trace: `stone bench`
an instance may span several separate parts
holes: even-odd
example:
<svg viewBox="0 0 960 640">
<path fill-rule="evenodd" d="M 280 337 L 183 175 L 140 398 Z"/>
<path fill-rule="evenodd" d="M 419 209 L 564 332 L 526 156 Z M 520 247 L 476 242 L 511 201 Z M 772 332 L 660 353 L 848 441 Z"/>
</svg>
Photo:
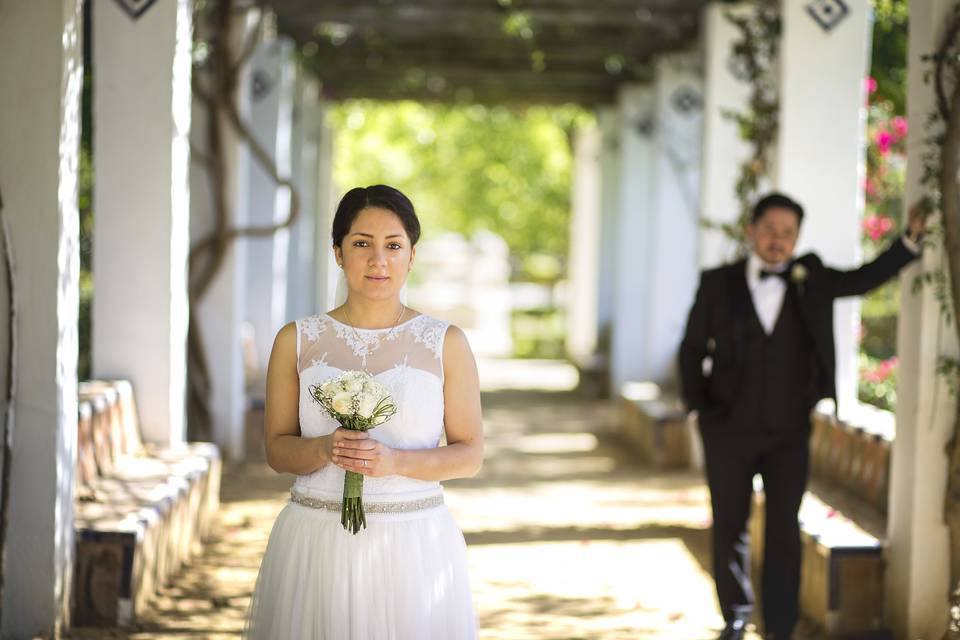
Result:
<svg viewBox="0 0 960 640">
<path fill-rule="evenodd" d="M 642 460 L 657 469 L 667 469 L 688 468 L 693 465 L 693 441 L 682 404 L 677 396 L 666 393 L 655 383 L 626 383 L 621 390 L 620 397 L 621 424 L 623 435 L 634 444 Z"/>
<path fill-rule="evenodd" d="M 803 550 L 800 595 L 800 613 L 822 629 L 827 637 L 860 637 L 879 632 L 883 626 L 884 594 L 884 524 L 878 513 L 832 488 L 814 481 L 804 497 L 800 510 L 801 538 Z M 754 584 L 759 587 L 764 544 L 763 527 L 765 507 L 763 493 L 756 492 L 749 526 Z"/>
<path fill-rule="evenodd" d="M 883 430 L 872 430 L 840 422 L 825 414 L 815 413 L 812 420 L 811 449 L 811 476 L 819 481 L 871 506 L 882 514 L 886 514 L 889 487 L 891 444 L 888 434 Z"/>
<path fill-rule="evenodd" d="M 132 386 L 124 381 L 106 382 L 97 381 L 80 384 L 78 411 L 76 494 L 74 509 L 76 551 L 71 626 L 123 626 L 131 624 L 160 584 L 164 584 L 185 561 L 198 552 L 202 541 L 209 533 L 218 506 L 221 463 L 217 447 L 207 443 L 188 443 L 174 448 L 158 447 L 141 441 Z"/>
</svg>

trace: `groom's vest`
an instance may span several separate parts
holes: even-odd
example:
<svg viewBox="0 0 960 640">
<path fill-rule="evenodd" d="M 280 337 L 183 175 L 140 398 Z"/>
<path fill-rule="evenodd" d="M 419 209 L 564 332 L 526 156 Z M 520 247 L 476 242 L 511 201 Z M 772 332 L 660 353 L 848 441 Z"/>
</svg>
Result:
<svg viewBox="0 0 960 640">
<path fill-rule="evenodd" d="M 806 327 L 798 305 L 797 296 L 793 287 L 788 287 L 778 319 L 772 333 L 766 334 L 752 305 L 745 333 L 745 348 L 740 393 L 731 413 L 729 424 L 731 428 L 753 431 L 774 432 L 809 428 L 809 413 L 815 403 L 818 371 L 813 341 Z"/>
</svg>

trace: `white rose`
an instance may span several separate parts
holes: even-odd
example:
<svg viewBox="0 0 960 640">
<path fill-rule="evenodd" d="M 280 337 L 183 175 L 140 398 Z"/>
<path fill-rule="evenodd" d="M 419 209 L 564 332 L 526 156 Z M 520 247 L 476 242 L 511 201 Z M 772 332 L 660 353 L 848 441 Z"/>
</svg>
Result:
<svg viewBox="0 0 960 640">
<path fill-rule="evenodd" d="M 353 397 L 351 394 L 344 392 L 339 392 L 334 395 L 332 402 L 333 410 L 339 414 L 346 415 L 350 414 L 352 406 Z"/>
<path fill-rule="evenodd" d="M 368 419 L 372 416 L 379 400 L 374 395 L 364 392 L 358 398 L 358 414 L 362 417 Z"/>
<path fill-rule="evenodd" d="M 354 393 L 362 391 L 363 387 L 363 378 L 359 375 L 349 375 L 343 382 L 343 386 L 345 390 Z"/>
<path fill-rule="evenodd" d="M 320 392 L 323 396 L 327 397 L 331 397 L 335 392 L 336 386 L 335 381 L 332 379 L 323 383 L 320 387 Z"/>
</svg>

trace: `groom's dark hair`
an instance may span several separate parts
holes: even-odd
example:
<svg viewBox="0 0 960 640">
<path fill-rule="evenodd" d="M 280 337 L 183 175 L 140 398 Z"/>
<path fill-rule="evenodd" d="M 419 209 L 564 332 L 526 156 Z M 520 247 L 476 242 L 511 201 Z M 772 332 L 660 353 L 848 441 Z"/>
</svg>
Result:
<svg viewBox="0 0 960 640">
<path fill-rule="evenodd" d="M 803 223 L 804 213 L 803 207 L 793 199 L 781 193 L 774 192 L 766 195 L 756 202 L 752 214 L 751 221 L 754 225 L 760 220 L 766 211 L 772 208 L 782 208 L 790 210 L 798 216 L 798 224 Z"/>
<path fill-rule="evenodd" d="M 374 185 L 366 187 L 355 187 L 345 194 L 338 205 L 332 225 L 332 238 L 334 246 L 340 247 L 360 211 L 369 207 L 383 208 L 393 212 L 400 220 L 406 231 L 412 246 L 416 244 L 421 232 L 420 224 L 411 201 L 398 189 L 385 185 Z"/>
</svg>

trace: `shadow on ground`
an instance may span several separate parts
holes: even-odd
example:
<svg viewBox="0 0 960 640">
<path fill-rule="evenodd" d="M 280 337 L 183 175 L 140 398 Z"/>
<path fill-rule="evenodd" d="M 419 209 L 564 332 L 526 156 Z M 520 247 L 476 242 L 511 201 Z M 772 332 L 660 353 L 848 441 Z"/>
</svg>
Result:
<svg viewBox="0 0 960 640">
<path fill-rule="evenodd" d="M 447 502 L 464 532 L 468 544 L 471 578 L 483 638 L 517 640 L 655 638 L 701 640 L 714 637 L 720 625 L 708 572 L 709 546 L 707 493 L 698 474 L 690 472 L 661 473 L 642 466 L 616 430 L 616 413 L 609 403 L 582 398 L 571 392 L 505 390 L 483 394 L 486 452 L 484 468 L 477 477 L 445 483 Z M 73 630 L 68 638 L 235 638 L 240 633 L 261 556 L 276 514 L 283 507 L 292 478 L 275 474 L 261 462 L 225 465 L 221 508 L 213 536 L 200 556 L 183 568 L 169 586 L 164 587 L 134 627 L 121 631 Z"/>
</svg>

